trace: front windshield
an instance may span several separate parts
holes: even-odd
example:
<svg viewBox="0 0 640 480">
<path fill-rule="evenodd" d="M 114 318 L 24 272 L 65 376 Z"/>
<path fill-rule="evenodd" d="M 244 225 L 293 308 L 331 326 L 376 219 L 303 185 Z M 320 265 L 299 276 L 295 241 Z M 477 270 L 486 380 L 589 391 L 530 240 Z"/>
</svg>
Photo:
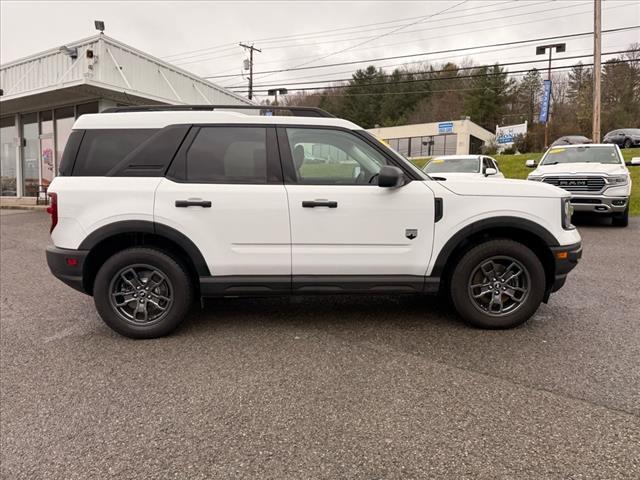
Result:
<svg viewBox="0 0 640 480">
<path fill-rule="evenodd" d="M 429 174 L 434 173 L 479 173 L 479 161 L 477 157 L 469 157 L 467 158 L 452 158 L 446 159 L 440 158 L 436 158 L 431 161 L 424 167 L 424 171 Z"/>
<path fill-rule="evenodd" d="M 617 164 L 622 163 L 615 148 L 607 146 L 579 146 L 581 147 L 570 148 L 556 147 L 549 150 L 541 161 L 541 165 L 549 165 L 573 163 L 588 163 Z"/>
</svg>

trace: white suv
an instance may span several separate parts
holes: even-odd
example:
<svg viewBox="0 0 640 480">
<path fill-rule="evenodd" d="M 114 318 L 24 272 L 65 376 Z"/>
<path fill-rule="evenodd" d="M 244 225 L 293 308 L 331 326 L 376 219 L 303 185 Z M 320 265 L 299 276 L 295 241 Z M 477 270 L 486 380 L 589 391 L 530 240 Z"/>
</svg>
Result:
<svg viewBox="0 0 640 480">
<path fill-rule="evenodd" d="M 571 204 L 576 211 L 610 215 L 614 225 L 624 227 L 628 226 L 629 206 L 632 184 L 629 171 L 618 146 L 609 144 L 580 144 L 552 147 L 547 150 L 538 165 L 532 160 L 526 160 L 526 167 L 537 168 L 528 175 L 528 180 L 539 181 L 560 187 L 572 194 Z M 640 165 L 640 159 L 634 158 L 628 165 Z"/>
<path fill-rule="evenodd" d="M 408 294 L 447 293 L 461 317 L 474 326 L 503 329 L 523 323 L 561 286 L 581 255 L 581 238 L 570 222 L 569 194 L 551 185 L 516 180 L 474 181 L 465 180 L 435 181 L 358 126 L 315 108 L 270 108 L 267 115 L 248 115 L 238 106 L 120 107 L 100 114 L 82 116 L 77 120 L 61 161 L 60 173 L 50 186 L 53 246 L 47 249 L 48 264 L 55 275 L 69 285 L 94 297 L 98 312 L 109 326 L 127 337 L 150 338 L 167 334 L 179 325 L 195 298 L 208 297 L 354 293 Z M 257 114 L 260 107 L 247 107 Z"/>
</svg>

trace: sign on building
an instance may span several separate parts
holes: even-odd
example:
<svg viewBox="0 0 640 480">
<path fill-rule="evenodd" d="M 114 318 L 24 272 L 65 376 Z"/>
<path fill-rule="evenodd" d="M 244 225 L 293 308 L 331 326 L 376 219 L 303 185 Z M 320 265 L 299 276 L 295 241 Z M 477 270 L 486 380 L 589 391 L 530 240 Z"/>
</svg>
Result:
<svg viewBox="0 0 640 480">
<path fill-rule="evenodd" d="M 527 122 L 523 122 L 525 123 L 520 124 L 504 126 L 496 126 L 496 141 L 499 147 L 503 148 L 507 148 L 513 145 L 514 140 L 517 135 L 526 135 L 527 131 Z"/>
<path fill-rule="evenodd" d="M 452 133 L 453 131 L 453 122 L 441 122 L 439 123 L 438 124 L 438 133 L 441 134 Z"/>
</svg>

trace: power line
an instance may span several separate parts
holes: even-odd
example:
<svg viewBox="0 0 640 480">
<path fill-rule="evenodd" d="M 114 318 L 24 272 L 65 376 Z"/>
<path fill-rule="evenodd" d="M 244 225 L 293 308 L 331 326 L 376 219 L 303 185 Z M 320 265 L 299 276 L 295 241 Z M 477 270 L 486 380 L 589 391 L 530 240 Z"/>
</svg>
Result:
<svg viewBox="0 0 640 480">
<path fill-rule="evenodd" d="M 570 34 L 553 36 L 499 43 L 490 44 L 437 51 L 384 57 L 362 60 L 312 66 L 287 68 L 262 72 L 256 72 L 255 74 L 275 73 L 332 67 L 336 66 L 351 65 L 361 63 L 368 63 L 394 59 L 407 58 L 445 53 L 457 52 L 485 48 L 514 45 L 535 42 L 592 35 L 594 32 L 581 32 L 583 33 Z M 613 29 L 603 30 L 604 33 L 623 31 L 640 28 L 640 26 L 631 26 Z M 240 75 L 221 75 L 217 76 L 204 76 L 205 79 L 222 78 L 236 77 Z"/>
<path fill-rule="evenodd" d="M 444 28 L 456 27 L 476 23 L 485 23 L 493 20 L 504 22 L 505 18 L 520 17 L 541 13 L 547 13 L 556 10 L 566 10 L 572 8 L 584 6 L 580 4 L 567 7 L 564 6 L 554 9 L 537 10 L 537 11 L 518 14 L 474 21 L 439 26 L 422 29 L 394 33 L 393 35 L 401 35 L 429 30 L 436 30 Z M 496 27 L 488 27 L 479 29 L 445 35 L 440 35 L 423 38 L 414 38 L 406 41 L 376 45 L 376 48 L 393 46 L 420 41 L 425 41 L 459 36 L 477 32 L 483 32 L 488 30 L 492 30 Z M 509 28 L 521 25 L 530 25 L 530 24 L 543 21 L 548 22 L 549 20 L 546 16 L 545 18 L 535 19 L 517 23 L 509 23 Z M 553 20 L 569 17 L 575 17 L 576 15 L 591 14 L 592 9 L 565 15 L 557 15 L 553 17 Z M 236 70 L 234 69 L 221 71 L 207 78 L 214 78 L 233 77 L 233 75 L 223 75 Z M 619 8 L 625 8 L 635 3 L 626 3 L 621 5 L 617 5 L 605 10 L 610 11 Z M 279 49 L 305 46 L 304 44 L 276 47 Z M 268 64 L 279 63 L 280 60 L 266 61 L 262 64 Z M 305 58 L 308 57 L 296 57 L 288 61 Z M 333 41 L 317 43 L 333 43 Z M 201 61 L 192 61 L 191 63 L 198 63 Z M 202 59 L 202 61 L 206 61 L 210 59 Z M 369 37 L 359 37 L 362 38 L 371 38 Z M 314 44 L 305 44 L 308 45 L 316 45 Z M 216 58 L 224 58 L 222 57 L 213 57 Z M 264 74 L 268 72 L 260 72 Z"/>
<path fill-rule="evenodd" d="M 360 25 L 323 30 L 283 36 L 267 37 L 259 39 L 254 39 L 249 42 L 259 42 L 263 44 L 274 43 L 279 43 L 283 41 L 289 41 L 296 38 L 305 37 L 302 39 L 314 38 L 318 35 L 325 35 L 325 34 L 348 30 L 356 30 L 367 27 L 386 25 L 414 20 L 416 16 L 412 16 L 399 19 Z M 219 49 L 227 47 L 237 46 L 236 42 L 231 43 L 220 44 L 195 50 L 181 52 L 165 56 L 160 58 L 166 59 L 182 56 L 193 53 Z M 500 1 L 491 4 L 478 7 L 476 8 L 488 8 L 497 5 L 503 5 L 505 1 Z M 356 33 L 363 33 L 361 32 L 346 32 L 341 35 L 346 35 Z M 364 31 L 380 30 L 378 28 Z M 393 26 L 382 28 L 394 28 Z M 548 0 L 551 1 L 558 1 L 556 0 Z"/>
<path fill-rule="evenodd" d="M 318 87 L 307 87 L 288 89 L 292 91 L 315 91 L 326 90 L 345 89 L 351 87 L 385 86 L 403 84 L 448 80 L 462 80 L 474 78 L 487 77 L 500 75 L 504 75 L 508 76 L 520 73 L 527 73 L 532 69 L 518 70 L 510 72 L 491 72 L 480 74 L 473 74 L 460 76 L 428 78 L 418 79 L 404 80 L 393 82 L 380 82 L 351 85 L 333 85 Z M 636 61 L 628 58 L 628 60 L 612 60 L 608 62 L 609 64 L 628 63 Z M 571 69 L 576 65 L 566 65 L 551 67 L 551 70 Z M 493 66 L 474 67 L 477 68 L 492 68 L 499 67 L 502 65 L 491 65 Z M 591 62 L 590 64 L 582 64 L 583 67 L 594 66 Z M 239 90 L 234 93 L 244 93 Z M 267 90 L 258 90 L 263 92 Z"/>
<path fill-rule="evenodd" d="M 383 33 L 370 39 L 328 54 L 320 56 L 292 67 L 294 70 L 316 62 L 347 51 L 375 40 L 382 38 L 411 26 L 416 25 L 434 17 L 456 8 L 467 3 L 470 0 L 461 0 L 461 1 L 450 7 L 444 9 L 433 14 L 427 15 L 422 17 L 418 20 L 409 24 L 400 26 L 389 32 Z M 273 74 L 269 73 L 262 77 L 263 78 Z"/>
<path fill-rule="evenodd" d="M 437 26 L 430 26 L 426 29 L 420 29 L 401 32 L 389 32 L 385 36 L 398 35 L 404 35 L 412 33 L 435 30 L 477 23 L 484 23 L 494 21 L 503 21 L 508 18 L 519 17 L 541 13 L 547 13 L 556 10 L 564 10 L 572 8 L 585 6 L 583 4 L 575 4 L 577 5 L 565 6 L 559 8 L 539 10 L 511 15 L 502 15 L 497 17 L 471 21 Z M 274 47 L 278 50 L 292 48 L 300 48 L 311 45 L 315 45 L 344 42 L 365 39 L 371 39 L 377 36 L 366 36 L 360 37 L 338 39 L 316 42 L 278 46 Z M 465 15 L 459 15 L 455 19 L 471 16 L 476 17 L 497 11 L 503 12 L 509 10 L 517 9 L 551 3 L 558 0 L 548 0 L 546 1 L 523 5 L 517 5 L 510 8 L 506 8 L 484 12 L 480 14 L 476 13 Z M 229 57 L 230 55 L 207 57 L 179 64 L 183 65 L 185 64 L 196 63 Z M 180 61 L 207 54 L 201 54 L 195 56 L 177 60 Z M 535 21 L 549 21 L 546 17 Z M 280 61 L 276 60 L 267 63 L 277 63 Z M 443 37 L 434 37 L 426 39 L 419 39 L 424 40 Z M 591 10 L 583 12 L 578 13 L 591 13 Z M 395 44 L 387 44 L 379 46 L 397 45 Z M 294 60 L 307 57 L 296 57 Z M 486 28 L 479 31 L 485 31 L 490 28 Z M 434 22 L 443 21 L 435 19 Z M 532 23 L 532 21 L 522 23 Z M 630 4 L 626 4 L 622 6 L 627 6 Z M 349 47 L 356 48 L 357 46 Z M 410 40 L 415 41 L 416 39 Z"/>
<path fill-rule="evenodd" d="M 299 85 L 323 83 L 345 82 L 353 80 L 353 76 L 348 78 L 344 78 L 318 81 L 296 82 L 281 82 L 277 84 L 265 84 L 255 85 L 256 88 L 263 87 L 269 87 L 287 85 Z M 449 71 L 451 70 L 429 70 L 425 71 L 403 72 L 398 72 L 394 74 L 387 74 L 379 75 L 378 78 L 387 78 L 397 76 L 405 76 L 427 74 L 440 73 Z M 509 66 L 533 63 L 547 62 L 547 59 L 538 59 L 534 60 L 525 60 L 499 64 L 499 66 Z M 592 52 L 591 54 L 577 55 L 561 58 L 556 60 L 570 60 L 588 57 L 593 57 Z M 638 50 L 624 50 L 602 53 L 602 55 L 615 55 L 633 52 Z M 482 66 L 472 66 L 470 67 L 459 67 L 457 71 L 466 70 L 472 70 L 482 68 Z"/>
<path fill-rule="evenodd" d="M 304 80 L 314 78 L 325 77 L 333 75 L 349 74 L 353 74 L 353 68 L 349 70 L 342 70 L 338 72 L 331 72 L 320 74 L 299 76 L 280 80 L 277 84 L 267 84 L 257 85 L 258 87 L 275 86 L 285 86 L 295 84 L 302 84 L 303 82 L 293 83 L 297 80 Z M 512 51 L 531 47 L 528 45 L 521 45 L 523 46 L 496 48 L 480 52 L 476 52 L 476 55 L 482 55 L 491 54 L 504 51 Z M 400 67 L 417 64 L 422 64 L 426 63 L 423 59 L 416 61 L 379 65 L 378 68 L 384 69 L 394 67 Z M 447 55 L 442 57 L 430 58 L 428 62 L 432 62 L 441 60 L 448 61 L 454 58 L 466 57 L 468 54 L 459 54 L 457 55 Z M 225 88 L 239 88 L 245 85 L 233 83 L 235 84 L 221 85 Z M 590 48 L 574 50 L 578 53 L 588 52 L 592 54 L 593 50 L 591 46 Z M 333 80 L 320 79 L 307 83 L 314 84 L 318 83 L 330 82 Z M 504 61 L 514 60 L 522 57 L 519 55 L 501 59 Z M 615 45 L 611 45 L 611 47 L 620 49 L 628 46 L 628 44 L 619 44 Z M 483 63 L 487 64 L 493 64 L 497 62 L 492 61 Z"/>
</svg>

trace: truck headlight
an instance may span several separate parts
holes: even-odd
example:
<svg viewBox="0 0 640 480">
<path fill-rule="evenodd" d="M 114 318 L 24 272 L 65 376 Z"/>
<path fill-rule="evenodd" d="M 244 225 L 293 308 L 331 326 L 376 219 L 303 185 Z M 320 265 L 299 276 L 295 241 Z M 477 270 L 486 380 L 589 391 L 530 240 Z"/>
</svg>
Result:
<svg viewBox="0 0 640 480">
<path fill-rule="evenodd" d="M 529 175 L 527 178 L 528 180 L 533 181 L 542 181 L 543 177 L 541 176 L 537 176 Z"/>
<path fill-rule="evenodd" d="M 561 198 L 561 202 L 562 225 L 563 229 L 568 230 L 575 229 L 575 226 L 571 224 L 571 219 L 574 209 L 572 205 L 569 197 Z"/>
<path fill-rule="evenodd" d="M 607 177 L 607 183 L 610 185 L 616 186 L 621 185 L 625 185 L 628 183 L 628 179 L 629 179 L 628 175 L 613 175 L 615 176 L 611 176 Z"/>
</svg>

